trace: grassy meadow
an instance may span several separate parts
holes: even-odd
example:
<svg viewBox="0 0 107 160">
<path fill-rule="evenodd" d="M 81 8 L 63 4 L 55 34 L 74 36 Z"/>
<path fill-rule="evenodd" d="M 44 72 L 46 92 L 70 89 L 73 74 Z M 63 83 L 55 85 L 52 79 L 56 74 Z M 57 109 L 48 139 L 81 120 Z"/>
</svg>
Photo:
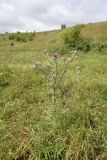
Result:
<svg viewBox="0 0 107 160">
<path fill-rule="evenodd" d="M 61 91 L 57 96 L 57 102 L 53 104 L 52 100 L 51 89 L 46 78 L 40 71 L 32 69 L 32 63 L 35 61 L 40 61 L 43 63 L 48 64 L 42 52 L 43 50 L 48 49 L 50 53 L 54 52 L 58 52 L 58 63 L 61 69 L 63 66 L 60 49 L 64 47 L 64 43 L 60 35 L 60 31 L 52 31 L 48 32 L 35 33 L 35 37 L 33 41 L 21 42 L 14 42 L 14 46 L 10 46 L 12 41 L 7 38 L 10 33 L 0 37 L 0 160 L 107 160 L 107 50 L 105 49 L 102 53 L 94 51 L 83 53 L 78 51 L 76 60 L 70 64 L 67 73 L 67 81 L 64 81 Z M 102 23 L 86 25 L 82 30 L 82 34 L 87 37 L 93 38 L 95 40 L 105 42 L 107 41 L 107 22 Z M 80 72 L 77 79 L 76 67 L 80 67 Z M 65 57 L 70 57 L 73 53 L 64 54 Z M 50 72 L 50 68 L 46 68 L 46 73 Z M 104 33 L 103 28 L 105 28 L 106 33 Z M 57 86 L 59 90 L 61 86 Z"/>
</svg>

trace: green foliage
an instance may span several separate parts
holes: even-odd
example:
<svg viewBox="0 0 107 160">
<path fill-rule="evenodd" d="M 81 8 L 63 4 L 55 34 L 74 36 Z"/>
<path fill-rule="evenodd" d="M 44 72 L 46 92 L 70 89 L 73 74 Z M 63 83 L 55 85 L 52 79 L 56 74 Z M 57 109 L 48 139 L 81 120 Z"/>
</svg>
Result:
<svg viewBox="0 0 107 160">
<path fill-rule="evenodd" d="M 9 34 L 9 40 L 14 40 L 15 38 L 15 34 L 11 34 L 10 36 Z"/>
<path fill-rule="evenodd" d="M 104 51 L 107 47 L 107 44 L 106 43 L 96 42 L 97 43 L 94 42 L 90 44 L 92 45 L 91 46 L 92 50 L 100 52 Z"/>
<path fill-rule="evenodd" d="M 10 69 L 7 67 L 4 68 L 0 67 L 0 87 L 4 87 L 8 86 L 10 82 L 10 78 L 11 74 L 12 74 Z"/>
<path fill-rule="evenodd" d="M 60 49 L 59 48 L 59 52 L 61 55 L 65 55 L 69 53 L 71 51 L 67 48 L 69 47 L 64 47 Z"/>
<path fill-rule="evenodd" d="M 12 41 L 10 45 L 13 46 L 14 46 L 14 43 Z"/>
<path fill-rule="evenodd" d="M 68 50 L 68 54 L 63 56 L 65 58 L 69 56 L 69 49 L 65 48 L 63 42 L 60 38 L 59 31 L 54 31 L 56 32 L 36 33 L 36 38 L 32 43 L 28 41 L 22 45 L 21 43 L 15 43 L 14 48 L 10 47 L 9 32 L 6 36 L 6 42 L 0 36 L 0 109 L 0 160 L 16 160 L 20 159 L 39 160 L 107 160 L 107 49 L 105 48 L 105 52 L 102 54 L 98 54 L 96 47 L 90 52 L 86 54 L 78 51 L 78 59 L 69 66 L 68 71 L 68 76 L 64 76 L 69 80 L 63 82 L 62 85 L 58 85 L 59 102 L 53 105 L 51 101 L 51 95 L 48 89 L 51 86 L 47 86 L 48 79 L 44 78 L 43 74 L 37 71 L 32 69 L 32 62 L 38 60 L 48 65 L 48 62 L 40 52 L 46 48 L 52 51 L 56 51 L 57 48 L 64 50 L 65 54 Z M 63 67 L 63 62 L 60 55 L 58 54 L 59 59 L 58 60 L 60 67 L 59 74 Z M 79 82 L 74 80 L 78 77 L 76 77 L 77 66 L 80 66 Z M 49 66 L 43 69 L 50 74 L 52 71 Z M 55 39 L 55 44 L 50 42 Z M 91 33 L 90 27 L 87 33 Z M 90 44 L 95 46 L 96 42 Z M 21 32 L 19 35 L 23 35 Z M 29 33 L 27 33 L 28 38 Z"/>
<path fill-rule="evenodd" d="M 20 41 L 24 42 L 27 42 L 27 37 L 26 36 L 22 36 L 20 40 Z"/>
<path fill-rule="evenodd" d="M 22 38 L 19 36 L 15 36 L 15 41 L 18 42 L 22 41 Z"/>
<path fill-rule="evenodd" d="M 65 30 L 60 34 L 62 34 L 62 38 L 63 38 L 66 45 L 70 47 L 74 47 L 75 48 L 78 41 L 79 41 L 80 37 L 80 30 L 77 28 L 71 28 L 73 29 L 69 28 Z"/>
<path fill-rule="evenodd" d="M 16 34 L 14 33 L 15 34 L 10 34 L 9 36 L 9 40 L 13 40 L 17 42 L 22 42 L 33 41 L 35 37 L 35 32 L 33 33 L 20 33 L 19 30 Z"/>
<path fill-rule="evenodd" d="M 62 37 L 64 41 L 66 46 L 69 48 L 71 48 L 71 50 L 77 50 L 85 52 L 90 52 L 88 51 L 95 50 L 101 52 L 106 48 L 107 48 L 107 45 L 103 43 L 99 42 L 93 42 L 93 41 L 83 37 L 82 35 L 81 37 L 80 31 L 81 33 L 81 28 L 83 28 L 83 26 L 82 25 L 78 25 L 73 28 L 70 28 L 62 32 Z"/>
<path fill-rule="evenodd" d="M 85 52 L 87 52 L 91 50 L 91 43 L 88 39 L 82 38 L 80 38 L 78 42 L 76 44 L 75 49 L 78 50 Z"/>
<path fill-rule="evenodd" d="M 78 50 L 86 52 L 90 51 L 91 49 L 90 41 L 89 40 L 84 38 L 80 36 L 80 34 L 81 28 L 84 26 L 79 25 L 77 26 L 73 27 L 75 28 L 70 28 L 62 32 L 62 36 L 67 47 L 72 49 L 73 50 Z"/>
<path fill-rule="evenodd" d="M 71 51 L 72 53 L 77 51 L 72 50 L 70 50 L 72 49 L 67 46 L 65 46 L 57 50 L 59 54 L 63 56 L 66 55 L 70 55 Z"/>
<path fill-rule="evenodd" d="M 22 34 L 19 34 L 15 35 L 15 41 L 18 42 L 27 42 L 27 35 L 22 35 L 24 34 L 20 35 Z"/>
</svg>

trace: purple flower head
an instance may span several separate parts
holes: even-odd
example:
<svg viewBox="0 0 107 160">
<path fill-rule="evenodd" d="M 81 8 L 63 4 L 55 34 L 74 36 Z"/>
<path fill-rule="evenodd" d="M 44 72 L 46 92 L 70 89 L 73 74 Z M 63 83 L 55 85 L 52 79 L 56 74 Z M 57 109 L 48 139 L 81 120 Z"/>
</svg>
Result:
<svg viewBox="0 0 107 160">
<path fill-rule="evenodd" d="M 52 56 L 52 60 L 56 60 L 58 57 L 57 53 L 53 53 Z"/>
</svg>

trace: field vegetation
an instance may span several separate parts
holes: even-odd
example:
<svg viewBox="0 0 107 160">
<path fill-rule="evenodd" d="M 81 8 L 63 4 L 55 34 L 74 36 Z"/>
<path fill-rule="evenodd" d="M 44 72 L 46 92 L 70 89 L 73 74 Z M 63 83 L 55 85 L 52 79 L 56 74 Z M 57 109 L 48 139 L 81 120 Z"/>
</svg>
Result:
<svg viewBox="0 0 107 160">
<path fill-rule="evenodd" d="M 102 22 L 102 23 L 83 25 L 76 35 L 76 37 L 72 38 L 78 27 L 77 26 L 73 28 L 47 32 L 35 33 L 7 33 L 3 36 L 0 36 L 0 159 L 3 160 L 107 160 L 107 49 L 106 45 L 107 39 L 107 22 Z M 89 50 L 84 50 L 84 45 L 86 48 L 86 44 L 90 46 Z M 78 43 L 80 46 L 80 40 L 83 48 L 77 48 Z M 61 37 L 69 37 L 67 42 Z M 76 40 L 75 46 L 72 46 L 75 40 Z M 93 43 L 96 47 L 91 47 Z M 101 50 L 99 49 L 101 44 Z"/>
</svg>

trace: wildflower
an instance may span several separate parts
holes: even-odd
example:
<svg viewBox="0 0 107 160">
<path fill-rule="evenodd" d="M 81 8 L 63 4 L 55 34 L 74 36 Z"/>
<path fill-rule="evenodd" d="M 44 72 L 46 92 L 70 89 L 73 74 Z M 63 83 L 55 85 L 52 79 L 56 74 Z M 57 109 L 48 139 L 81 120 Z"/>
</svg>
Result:
<svg viewBox="0 0 107 160">
<path fill-rule="evenodd" d="M 57 53 L 53 53 L 52 56 L 52 60 L 56 60 L 58 58 Z"/>
</svg>

